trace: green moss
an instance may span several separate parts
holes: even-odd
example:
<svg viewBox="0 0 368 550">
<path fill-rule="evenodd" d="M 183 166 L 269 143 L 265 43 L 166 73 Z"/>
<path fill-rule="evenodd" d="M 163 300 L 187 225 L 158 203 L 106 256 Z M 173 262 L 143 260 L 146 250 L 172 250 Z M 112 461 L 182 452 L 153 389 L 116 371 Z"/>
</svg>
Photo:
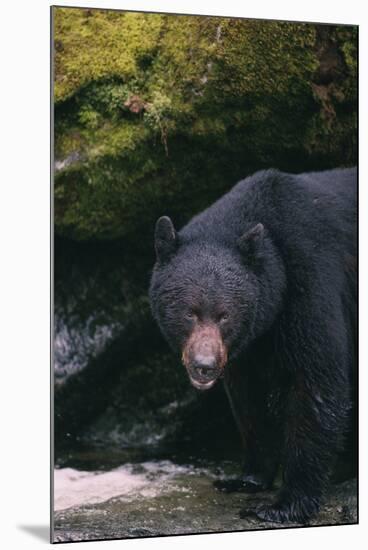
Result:
<svg viewBox="0 0 368 550">
<path fill-rule="evenodd" d="M 57 160 L 74 159 L 57 174 L 55 186 L 55 223 L 57 232 L 78 239 L 128 237 L 140 229 L 150 234 L 155 216 L 166 210 L 182 222 L 253 170 L 270 165 L 293 171 L 354 163 L 356 159 L 356 29 L 352 27 L 327 27 L 328 42 L 336 45 L 342 71 L 328 85 L 316 85 L 315 75 L 320 63 L 320 48 L 317 25 L 209 17 L 176 16 L 63 8 L 55 8 L 55 151 Z"/>
<path fill-rule="evenodd" d="M 358 27 L 353 27 L 343 26 L 336 29 L 336 40 L 344 56 L 344 60 L 346 64 L 350 74 L 352 78 L 356 78 L 357 74 L 357 58 L 358 36 Z"/>
<path fill-rule="evenodd" d="M 157 43 L 162 24 L 163 16 L 159 15 L 74 8 L 54 8 L 55 66 L 55 101 L 64 100 L 89 82 L 111 75 L 117 75 L 127 78 L 131 77 L 136 72 L 138 60 L 149 53 Z"/>
</svg>

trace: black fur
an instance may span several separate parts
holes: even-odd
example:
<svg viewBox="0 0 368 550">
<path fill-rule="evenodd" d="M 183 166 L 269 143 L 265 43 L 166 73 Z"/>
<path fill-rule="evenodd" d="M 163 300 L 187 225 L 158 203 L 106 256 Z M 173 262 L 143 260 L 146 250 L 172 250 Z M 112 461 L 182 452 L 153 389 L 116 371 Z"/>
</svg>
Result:
<svg viewBox="0 0 368 550">
<path fill-rule="evenodd" d="M 243 479 L 231 487 L 218 483 L 220 489 L 260 490 L 271 486 L 280 463 L 283 470 L 283 486 L 274 505 L 253 511 L 261 518 L 270 521 L 305 521 L 318 511 L 336 455 L 343 444 L 351 414 L 356 342 L 356 169 L 338 169 L 324 172 L 293 175 L 271 170 L 259 172 L 240 182 L 229 192 L 176 233 L 170 219 L 165 217 L 158 222 L 156 230 L 157 261 L 152 276 L 150 295 L 153 313 L 169 343 L 179 352 L 192 329 L 193 319 L 189 312 L 194 310 L 202 317 L 217 322 L 224 310 L 228 320 L 221 325 L 221 334 L 230 356 L 224 372 L 225 387 L 245 446 Z"/>
</svg>

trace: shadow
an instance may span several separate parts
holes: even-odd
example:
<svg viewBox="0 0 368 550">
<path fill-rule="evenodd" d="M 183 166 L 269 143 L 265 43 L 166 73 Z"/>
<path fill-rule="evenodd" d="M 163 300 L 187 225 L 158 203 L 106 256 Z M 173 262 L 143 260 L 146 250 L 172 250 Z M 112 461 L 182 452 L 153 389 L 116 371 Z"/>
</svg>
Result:
<svg viewBox="0 0 368 550">
<path fill-rule="evenodd" d="M 32 535 L 38 539 L 46 543 L 50 543 L 50 527 L 47 525 L 18 525 L 17 528 L 26 532 Z"/>
</svg>

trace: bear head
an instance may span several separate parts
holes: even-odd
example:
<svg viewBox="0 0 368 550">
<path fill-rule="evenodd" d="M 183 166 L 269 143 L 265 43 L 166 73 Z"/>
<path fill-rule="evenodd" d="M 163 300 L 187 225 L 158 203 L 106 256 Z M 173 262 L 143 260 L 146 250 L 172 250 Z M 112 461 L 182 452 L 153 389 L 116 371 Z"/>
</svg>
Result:
<svg viewBox="0 0 368 550">
<path fill-rule="evenodd" d="M 268 307 L 267 286 L 264 272 L 265 229 L 261 223 L 251 224 L 241 237 L 234 239 L 233 247 L 221 241 L 210 241 L 204 237 L 190 238 L 183 233 L 177 233 L 170 218 L 164 216 L 157 221 L 155 232 L 156 263 L 152 275 L 149 293 L 152 312 L 164 336 L 173 349 L 180 352 L 192 385 L 198 389 L 205 390 L 213 386 L 218 378 L 222 377 L 228 360 L 237 357 L 257 335 L 259 331 L 265 330 L 270 318 L 274 316 L 274 307 Z"/>
</svg>

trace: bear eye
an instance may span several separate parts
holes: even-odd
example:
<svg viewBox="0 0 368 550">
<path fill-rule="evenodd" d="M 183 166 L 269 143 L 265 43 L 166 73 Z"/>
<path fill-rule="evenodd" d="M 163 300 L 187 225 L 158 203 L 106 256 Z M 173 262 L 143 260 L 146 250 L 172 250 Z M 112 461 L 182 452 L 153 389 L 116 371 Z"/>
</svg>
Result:
<svg viewBox="0 0 368 550">
<path fill-rule="evenodd" d="M 227 313 L 223 313 L 219 315 L 219 322 L 221 323 L 225 322 L 229 319 L 229 315 Z"/>
<path fill-rule="evenodd" d="M 194 320 L 198 317 L 197 316 L 193 311 L 188 311 L 187 313 L 186 311 L 185 317 L 190 320 Z"/>
</svg>

